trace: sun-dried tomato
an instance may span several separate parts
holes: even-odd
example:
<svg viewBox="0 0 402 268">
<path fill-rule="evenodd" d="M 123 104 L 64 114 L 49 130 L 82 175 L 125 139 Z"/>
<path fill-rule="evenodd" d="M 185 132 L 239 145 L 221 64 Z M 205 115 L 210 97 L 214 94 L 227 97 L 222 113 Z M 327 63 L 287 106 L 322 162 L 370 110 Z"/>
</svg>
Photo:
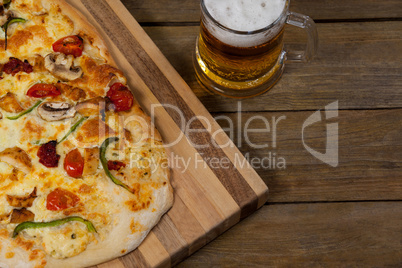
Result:
<svg viewBox="0 0 402 268">
<path fill-rule="evenodd" d="M 22 61 L 16 58 L 12 57 L 10 57 L 8 62 L 3 66 L 3 72 L 7 73 L 5 74 L 10 74 L 14 76 L 16 74 L 20 72 L 30 73 L 33 72 L 33 68 L 29 63 L 27 60 Z"/>
<path fill-rule="evenodd" d="M 57 167 L 60 157 L 61 156 L 56 153 L 56 149 L 57 141 L 51 141 L 47 143 L 42 145 L 39 149 L 37 155 L 39 158 L 39 162 L 48 168 Z"/>
<path fill-rule="evenodd" d="M 118 161 L 115 161 L 109 160 L 107 164 L 108 164 L 108 169 L 111 170 L 119 171 L 121 168 L 126 167 L 126 164 L 122 162 Z"/>
</svg>

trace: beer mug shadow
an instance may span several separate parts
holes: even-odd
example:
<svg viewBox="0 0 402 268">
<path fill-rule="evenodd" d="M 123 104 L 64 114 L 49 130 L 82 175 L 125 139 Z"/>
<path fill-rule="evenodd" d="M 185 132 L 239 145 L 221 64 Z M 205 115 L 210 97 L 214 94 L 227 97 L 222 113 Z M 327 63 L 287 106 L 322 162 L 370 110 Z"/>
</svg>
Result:
<svg viewBox="0 0 402 268">
<path fill-rule="evenodd" d="M 275 85 L 283 74 L 285 63 L 290 61 L 307 62 L 312 58 L 316 51 L 318 44 L 317 30 L 312 19 L 307 16 L 289 11 L 290 0 L 259 1 L 255 5 L 251 2 L 244 3 L 240 0 L 222 0 L 218 2 L 211 0 L 201 0 L 201 20 L 200 33 L 197 39 L 193 56 L 193 63 L 197 79 L 210 92 L 217 93 L 227 97 L 242 98 L 257 96 L 267 91 Z M 307 30 L 307 45 L 305 51 L 285 51 L 283 40 L 284 30 L 286 23 Z M 261 20 L 247 17 L 248 12 Z M 239 10 L 243 11 L 239 13 L 235 13 Z"/>
</svg>

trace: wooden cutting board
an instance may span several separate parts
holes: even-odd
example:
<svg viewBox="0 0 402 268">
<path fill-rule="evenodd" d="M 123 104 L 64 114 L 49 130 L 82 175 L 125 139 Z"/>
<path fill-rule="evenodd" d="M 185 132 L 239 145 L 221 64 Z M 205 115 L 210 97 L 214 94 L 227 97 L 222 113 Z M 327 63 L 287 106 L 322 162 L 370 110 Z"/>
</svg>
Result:
<svg viewBox="0 0 402 268">
<path fill-rule="evenodd" d="M 267 200 L 268 190 L 265 184 L 244 158 L 232 142 L 200 102 L 189 87 L 174 69 L 120 1 L 116 0 L 67 0 L 70 4 L 83 13 L 104 37 L 110 50 L 120 69 L 124 71 L 129 80 L 129 84 L 139 102 L 146 112 L 155 118 L 154 122 L 168 147 L 169 158 L 172 169 L 172 182 L 175 192 L 175 200 L 172 208 L 152 231 L 138 249 L 116 260 L 97 266 L 102 268 L 117 267 L 165 267 L 177 264 L 223 232 L 262 206 Z"/>
</svg>

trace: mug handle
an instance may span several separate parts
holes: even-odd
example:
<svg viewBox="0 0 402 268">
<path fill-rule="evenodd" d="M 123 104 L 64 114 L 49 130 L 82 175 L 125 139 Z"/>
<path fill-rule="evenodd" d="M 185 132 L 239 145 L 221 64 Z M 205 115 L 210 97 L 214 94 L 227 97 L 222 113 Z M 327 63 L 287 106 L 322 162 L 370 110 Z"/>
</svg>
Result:
<svg viewBox="0 0 402 268">
<path fill-rule="evenodd" d="M 315 23 L 309 16 L 304 15 L 294 12 L 289 12 L 287 18 L 286 23 L 306 30 L 307 36 L 307 43 L 305 51 L 286 51 L 286 62 L 307 62 L 311 60 L 316 53 L 318 46 L 318 35 Z"/>
</svg>

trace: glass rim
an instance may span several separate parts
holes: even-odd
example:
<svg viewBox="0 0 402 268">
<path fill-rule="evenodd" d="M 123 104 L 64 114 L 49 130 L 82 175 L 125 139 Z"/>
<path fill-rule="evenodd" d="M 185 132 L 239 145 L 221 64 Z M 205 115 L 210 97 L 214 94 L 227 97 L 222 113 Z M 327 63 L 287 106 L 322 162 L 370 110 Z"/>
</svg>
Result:
<svg viewBox="0 0 402 268">
<path fill-rule="evenodd" d="M 208 10 L 205 5 L 205 1 L 201 0 L 200 2 L 201 6 L 201 11 L 214 23 L 220 28 L 229 32 L 240 35 L 249 35 L 256 34 L 267 31 L 268 30 L 274 27 L 284 16 L 288 14 L 288 12 L 289 4 L 290 0 L 286 0 L 285 6 L 282 12 L 278 18 L 273 22 L 267 26 L 264 27 L 256 30 L 250 31 L 235 30 L 227 27 L 228 26 L 225 26 L 219 22 L 212 16 Z"/>
</svg>

